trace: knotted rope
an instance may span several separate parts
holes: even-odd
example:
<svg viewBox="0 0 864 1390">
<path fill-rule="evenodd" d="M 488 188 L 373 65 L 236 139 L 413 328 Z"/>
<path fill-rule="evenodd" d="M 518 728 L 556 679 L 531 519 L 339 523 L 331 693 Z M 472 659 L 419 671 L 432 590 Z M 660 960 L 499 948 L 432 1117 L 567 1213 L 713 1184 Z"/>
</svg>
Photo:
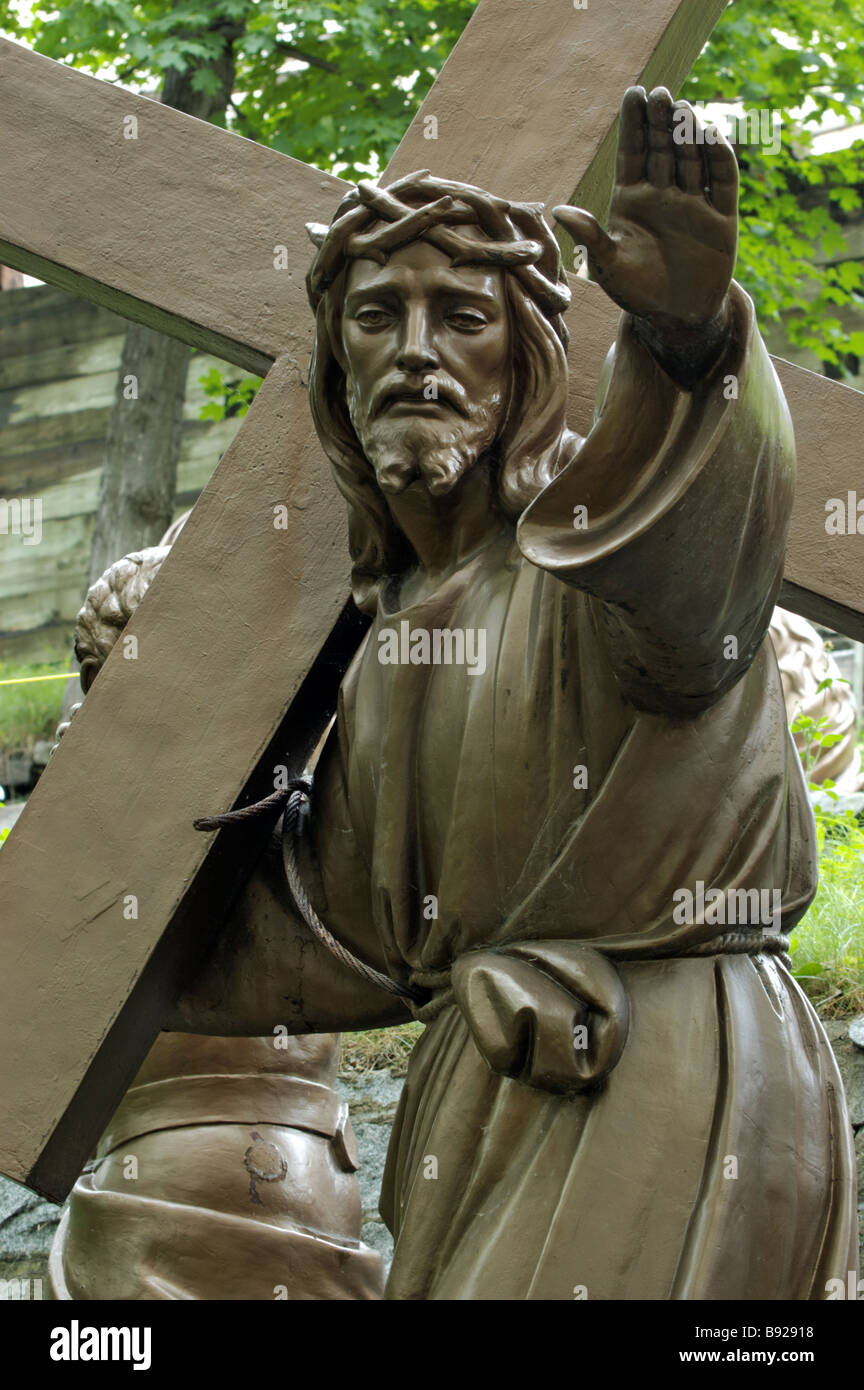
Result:
<svg viewBox="0 0 864 1390">
<path fill-rule="evenodd" d="M 403 986 L 362 961 L 337 940 L 320 919 L 311 904 L 299 871 L 296 853 L 304 817 L 311 802 L 311 780 L 304 778 L 293 778 L 285 787 L 256 803 L 215 816 L 198 818 L 192 824 L 197 831 L 208 831 L 236 825 L 284 807 L 282 846 L 286 878 L 297 910 L 318 941 L 349 970 L 373 985 L 389 993 L 416 1003 L 422 998 L 421 992 L 409 986 Z"/>
</svg>

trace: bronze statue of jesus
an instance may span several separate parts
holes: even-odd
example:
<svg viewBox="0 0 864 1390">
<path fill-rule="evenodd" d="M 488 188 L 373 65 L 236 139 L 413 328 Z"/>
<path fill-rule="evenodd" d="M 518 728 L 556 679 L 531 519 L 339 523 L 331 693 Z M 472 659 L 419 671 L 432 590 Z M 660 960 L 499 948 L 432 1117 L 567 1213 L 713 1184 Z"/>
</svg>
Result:
<svg viewBox="0 0 864 1390">
<path fill-rule="evenodd" d="M 349 509 L 354 595 L 372 625 L 342 684 L 337 717 L 318 766 L 298 865 L 313 907 L 338 941 L 404 991 L 401 997 L 358 979 L 319 943 L 290 899 L 275 844 L 167 1028 L 242 1034 L 357 1029 L 417 1016 L 428 1024 L 412 1055 L 385 1173 L 381 1210 L 397 1240 L 387 1296 L 398 1299 L 817 1299 L 856 1266 L 854 1168 L 842 1087 L 821 1025 L 787 970 L 788 935 L 815 893 L 814 828 L 767 630 L 780 582 L 795 477 L 789 413 L 745 294 L 732 280 L 737 238 L 737 169 L 730 145 L 693 115 L 689 141 L 668 91 L 631 88 L 622 105 L 616 181 L 606 231 L 580 209 L 558 208 L 554 216 L 587 252 L 592 275 L 623 311 L 587 439 L 566 427 L 566 276 L 543 210 L 419 172 L 385 189 L 360 183 L 323 230 L 308 284 L 318 328 L 309 390 L 317 430 Z"/>
</svg>

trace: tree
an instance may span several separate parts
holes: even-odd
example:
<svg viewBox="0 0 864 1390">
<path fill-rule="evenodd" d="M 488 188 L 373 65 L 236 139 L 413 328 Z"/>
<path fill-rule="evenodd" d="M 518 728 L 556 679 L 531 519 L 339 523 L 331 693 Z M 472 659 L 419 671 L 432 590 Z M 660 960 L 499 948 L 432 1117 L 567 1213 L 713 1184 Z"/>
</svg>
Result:
<svg viewBox="0 0 864 1390">
<path fill-rule="evenodd" d="M 0 0 L 0 25 L 44 53 L 103 76 L 109 64 L 116 82 L 152 91 L 167 73 L 184 74 L 192 92 L 215 98 L 220 91 L 219 65 L 229 44 L 235 74 L 229 97 L 213 101 L 209 120 L 349 179 L 381 169 L 471 14 L 477 0 L 294 0 L 186 0 L 174 5 L 161 0 L 74 0 L 58 14 L 38 5 L 28 18 L 21 0 Z M 848 353 L 864 352 L 864 336 L 844 329 L 838 310 L 862 303 L 862 265 L 847 253 L 843 225 L 860 215 L 864 188 L 864 146 L 860 141 L 842 151 L 813 154 L 812 136 L 826 112 L 845 120 L 861 119 L 864 96 L 859 37 L 864 19 L 864 0 L 732 0 L 680 95 L 696 103 L 741 101 L 747 109 L 775 111 L 783 122 L 781 148 L 773 154 L 764 143 L 739 143 L 742 222 L 737 277 L 753 297 L 762 322 L 782 321 L 792 343 L 815 350 L 823 362 L 839 369 Z"/>
<path fill-rule="evenodd" d="M 154 91 L 168 72 L 187 73 L 192 91 L 216 98 L 222 82 L 217 67 L 229 44 L 235 71 L 233 89 L 224 104 L 217 102 L 206 119 L 326 170 L 354 178 L 385 162 L 472 14 L 476 0 L 277 0 L 182 0 L 179 4 L 158 0 L 73 0 L 59 11 L 37 4 L 28 20 L 22 0 L 0 0 L 0 23 L 11 38 L 20 37 L 39 52 L 105 78 L 109 66 L 116 81 L 137 91 Z"/>
<path fill-rule="evenodd" d="M 861 263 L 849 255 L 843 228 L 860 217 L 864 190 L 864 143 L 859 140 L 844 150 L 814 154 L 812 140 L 826 114 L 850 124 L 863 119 L 864 75 L 860 57 L 860 36 L 864 19 L 863 0 L 732 0 L 680 94 L 695 103 L 740 101 L 749 110 L 775 112 L 782 122 L 780 148 L 774 151 L 769 143 L 749 142 L 735 145 L 741 171 L 741 232 L 736 276 L 753 298 L 761 323 L 780 322 L 791 343 L 810 349 L 839 376 L 847 354 L 864 354 L 864 332 L 849 332 L 836 313 L 841 306 L 863 306 Z"/>
</svg>

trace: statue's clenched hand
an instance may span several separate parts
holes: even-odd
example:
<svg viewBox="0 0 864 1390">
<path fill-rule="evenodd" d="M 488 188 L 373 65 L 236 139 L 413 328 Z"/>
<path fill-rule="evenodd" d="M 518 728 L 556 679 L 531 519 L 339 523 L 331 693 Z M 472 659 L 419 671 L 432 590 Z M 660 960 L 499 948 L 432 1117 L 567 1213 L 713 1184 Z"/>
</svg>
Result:
<svg viewBox="0 0 864 1390">
<path fill-rule="evenodd" d="M 674 102 L 666 88 L 655 88 L 648 97 L 641 86 L 628 89 L 621 107 L 616 173 L 606 231 L 589 212 L 569 207 L 557 207 L 553 213 L 578 244 L 586 246 L 591 275 L 619 306 L 633 315 L 639 336 L 680 383 L 690 385 L 714 362 L 726 337 L 727 297 L 736 258 L 738 174 L 734 151 L 716 127 L 703 125 L 686 102 Z"/>
<path fill-rule="evenodd" d="M 170 550 L 170 545 L 162 545 L 129 554 L 116 562 L 90 587 L 77 618 L 75 648 L 81 667 L 81 684 L 85 696 Z M 82 702 L 72 705 L 68 718 L 58 724 L 53 754 Z"/>
<path fill-rule="evenodd" d="M 57 740 L 50 750 L 51 754 L 55 751 L 58 744 L 70 726 L 72 719 L 82 706 L 82 702 L 76 702 L 71 705 L 68 718 L 61 721 L 56 728 L 55 739 Z"/>
</svg>

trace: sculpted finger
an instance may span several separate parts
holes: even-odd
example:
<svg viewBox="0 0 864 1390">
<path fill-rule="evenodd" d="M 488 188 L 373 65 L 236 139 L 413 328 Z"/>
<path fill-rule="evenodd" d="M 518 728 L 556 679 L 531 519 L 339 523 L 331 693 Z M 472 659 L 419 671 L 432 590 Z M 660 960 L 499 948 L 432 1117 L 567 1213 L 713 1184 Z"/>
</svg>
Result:
<svg viewBox="0 0 864 1390">
<path fill-rule="evenodd" d="M 704 128 L 697 114 L 688 103 L 683 101 L 674 103 L 672 115 L 674 149 L 676 165 L 676 180 L 678 187 L 687 193 L 703 195 L 707 184 L 707 177 L 704 156 Z"/>
<path fill-rule="evenodd" d="M 734 215 L 737 209 L 739 178 L 737 160 L 731 145 L 716 127 L 707 127 L 705 148 L 707 160 L 708 198 L 717 211 L 726 216 Z"/>
<path fill-rule="evenodd" d="M 647 100 L 648 140 L 647 175 L 649 181 L 658 187 L 669 187 L 675 184 L 675 158 L 672 128 L 672 98 L 668 90 L 662 87 L 653 89 Z"/>
<path fill-rule="evenodd" d="M 584 210 L 563 205 L 552 209 L 553 218 L 561 224 L 570 235 L 577 246 L 584 246 L 587 250 L 590 261 L 602 267 L 616 251 L 616 243 L 605 231 L 593 215 Z"/>
<path fill-rule="evenodd" d="M 620 185 L 628 185 L 641 181 L 646 175 L 646 159 L 648 143 L 647 120 L 647 99 L 644 87 L 636 86 L 628 89 L 623 99 L 620 113 L 615 180 Z"/>
<path fill-rule="evenodd" d="M 59 723 L 55 732 L 55 738 L 58 742 L 53 745 L 52 752 L 64 735 L 70 726 L 72 718 L 81 708 L 82 702 L 76 702 L 71 706 L 68 719 L 64 720 Z"/>
</svg>

